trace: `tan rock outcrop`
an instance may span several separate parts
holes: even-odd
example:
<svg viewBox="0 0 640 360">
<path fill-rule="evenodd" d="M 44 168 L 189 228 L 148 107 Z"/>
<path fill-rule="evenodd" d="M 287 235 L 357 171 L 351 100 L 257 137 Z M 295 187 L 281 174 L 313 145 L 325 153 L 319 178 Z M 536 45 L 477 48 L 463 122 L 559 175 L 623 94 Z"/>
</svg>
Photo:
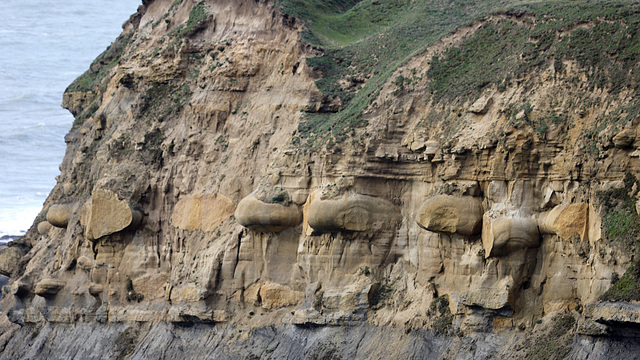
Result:
<svg viewBox="0 0 640 360">
<path fill-rule="evenodd" d="M 20 261 L 24 254 L 19 250 L 15 247 L 6 247 L 0 250 L 0 274 L 11 277 L 11 276 L 17 268 Z"/>
<path fill-rule="evenodd" d="M 364 232 L 367 231 L 376 231 L 384 229 L 390 229 L 396 226 L 401 220 L 400 210 L 388 200 L 359 194 L 347 194 L 338 199 L 324 200 L 318 199 L 310 203 L 308 213 L 308 224 L 315 232 L 348 231 Z"/>
<path fill-rule="evenodd" d="M 473 288 L 468 292 L 464 293 L 462 296 L 462 303 L 467 306 L 479 306 L 485 308 L 485 309 L 498 310 L 509 306 L 510 294 L 510 290 L 513 286 L 513 279 L 510 277 L 505 277 L 496 283 L 490 284 L 483 284 L 484 286 Z"/>
<path fill-rule="evenodd" d="M 62 228 L 66 228 L 68 224 L 71 214 L 72 209 L 70 204 L 57 204 L 51 206 L 48 210 L 46 216 L 47 221 L 52 225 L 56 227 Z"/>
<path fill-rule="evenodd" d="M 293 291 L 290 287 L 275 283 L 270 282 L 263 285 L 260 289 L 259 293 L 262 300 L 262 307 L 266 309 L 272 309 L 295 305 L 301 301 L 303 297 L 303 293 L 300 291 Z"/>
<path fill-rule="evenodd" d="M 540 232 L 546 234 L 555 234 L 566 240 L 571 240 L 574 235 L 579 236 L 580 240 L 588 240 L 589 210 L 588 204 L 580 203 L 582 204 L 560 205 L 555 207 L 550 211 L 540 214 L 538 221 Z"/>
<path fill-rule="evenodd" d="M 486 257 L 506 255 L 518 249 L 538 247 L 541 240 L 537 222 L 533 217 L 510 217 L 502 216 L 495 218 L 491 218 L 486 213 L 483 217 L 482 238 L 483 246 Z"/>
<path fill-rule="evenodd" d="M 65 286 L 65 282 L 57 279 L 46 278 L 37 283 L 34 291 L 35 294 L 46 297 L 51 296 L 56 294 Z"/>
<path fill-rule="evenodd" d="M 424 202 L 415 218 L 419 226 L 427 230 L 436 232 L 455 233 L 463 235 L 474 235 L 480 233 L 482 226 L 482 220 L 483 212 L 481 199 L 468 196 L 459 197 L 447 195 L 439 195 L 431 198 Z"/>
<path fill-rule="evenodd" d="M 276 203 L 266 203 L 259 200 L 253 195 L 249 195 L 240 201 L 237 207 L 235 214 L 236 220 L 242 225 L 253 230 L 264 232 L 279 232 L 288 228 L 296 226 L 302 222 L 302 215 L 300 210 L 297 205 L 291 204 L 288 206 Z"/>
<path fill-rule="evenodd" d="M 174 208 L 171 220 L 173 225 L 178 228 L 190 231 L 197 230 L 208 232 L 212 231 L 216 228 L 226 219 L 234 213 L 235 207 L 231 201 L 226 197 L 220 194 L 204 194 L 190 196 L 180 199 Z"/>
<path fill-rule="evenodd" d="M 126 201 L 120 200 L 116 194 L 108 190 L 97 189 L 92 192 L 91 201 L 87 208 L 82 210 L 86 215 L 86 225 L 85 236 L 91 240 L 96 240 L 102 237 L 122 231 L 122 230 L 134 228 L 140 224 L 142 220 L 142 212 L 132 209 Z"/>
</svg>

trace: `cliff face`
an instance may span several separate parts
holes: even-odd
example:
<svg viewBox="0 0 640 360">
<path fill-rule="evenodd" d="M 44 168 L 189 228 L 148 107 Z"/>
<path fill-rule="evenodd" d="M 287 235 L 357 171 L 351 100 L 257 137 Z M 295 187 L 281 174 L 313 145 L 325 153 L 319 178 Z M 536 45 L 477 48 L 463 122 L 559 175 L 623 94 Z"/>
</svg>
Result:
<svg viewBox="0 0 640 360">
<path fill-rule="evenodd" d="M 359 98 L 351 96 L 381 77 L 353 65 L 351 74 L 335 82 L 341 90 L 332 95 L 321 91 L 315 82 L 330 75 L 306 60 L 328 58 L 324 50 L 301 40 L 304 23 L 281 12 L 288 8 L 261 1 L 183 1 L 147 0 L 124 26 L 123 34 L 66 91 L 63 105 L 76 116 L 57 183 L 29 234 L 0 253 L 0 272 L 11 276 L 2 297 L 2 358 L 161 358 L 183 353 L 194 357 L 355 358 L 421 357 L 472 358 L 634 357 L 638 313 L 635 262 L 639 157 L 637 61 L 624 58 L 624 41 L 634 41 L 638 8 L 630 6 L 623 17 L 586 17 L 579 22 L 551 26 L 553 13 L 517 11 L 494 12 L 436 40 L 390 72 L 347 127 L 338 120 Z M 596 39 L 604 31 L 618 35 L 621 48 L 608 53 L 611 69 L 583 62 L 581 37 Z"/>
</svg>

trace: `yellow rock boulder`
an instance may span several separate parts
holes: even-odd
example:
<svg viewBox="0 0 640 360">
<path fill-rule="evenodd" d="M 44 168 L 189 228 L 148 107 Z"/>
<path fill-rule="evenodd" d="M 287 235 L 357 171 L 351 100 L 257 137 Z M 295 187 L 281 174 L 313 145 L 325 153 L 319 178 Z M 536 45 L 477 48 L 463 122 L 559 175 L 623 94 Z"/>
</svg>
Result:
<svg viewBox="0 0 640 360">
<path fill-rule="evenodd" d="M 436 232 L 455 233 L 463 235 L 474 235 L 480 233 L 482 226 L 482 218 L 483 214 L 482 199 L 468 196 L 459 197 L 447 195 L 438 195 L 427 200 L 420 208 L 416 217 L 416 221 L 419 226 L 427 230 Z"/>
<path fill-rule="evenodd" d="M 589 208 L 588 204 L 580 203 L 581 204 L 560 205 L 547 212 L 541 214 L 538 219 L 538 223 L 540 231 L 545 234 L 556 234 L 565 240 L 569 240 L 576 235 L 582 240 L 588 240 Z"/>
<path fill-rule="evenodd" d="M 355 231 L 359 232 L 370 231 L 376 231 L 389 228 L 394 227 L 402 220 L 400 209 L 387 200 L 359 194 L 348 194 L 339 199 L 324 200 L 318 199 L 310 203 L 307 217 L 308 225 L 316 232 L 345 231 Z"/>
<path fill-rule="evenodd" d="M 237 207 L 235 214 L 236 220 L 242 225 L 253 230 L 265 232 L 278 232 L 288 228 L 296 226 L 302 222 L 302 215 L 300 209 L 295 205 L 284 206 L 278 203 L 266 203 L 259 200 L 253 195 L 249 195 L 240 201 Z"/>
<path fill-rule="evenodd" d="M 93 191 L 90 203 L 86 204 L 82 216 L 82 222 L 86 223 L 85 235 L 88 239 L 93 240 L 128 229 L 133 229 L 141 223 L 142 219 L 142 213 L 131 208 L 128 202 L 119 199 L 116 194 L 108 190 L 97 189 Z"/>
<path fill-rule="evenodd" d="M 483 217 L 482 242 L 486 257 L 506 255 L 513 251 L 523 248 L 531 248 L 539 246 L 541 240 L 537 222 L 533 217 L 507 217 L 503 216 L 496 218 L 491 218 L 485 214 Z"/>
<path fill-rule="evenodd" d="M 55 204 L 50 207 L 47 212 L 46 217 L 47 221 L 52 225 L 56 227 L 62 228 L 66 228 L 68 224 L 71 214 L 72 210 L 70 204 Z"/>
</svg>

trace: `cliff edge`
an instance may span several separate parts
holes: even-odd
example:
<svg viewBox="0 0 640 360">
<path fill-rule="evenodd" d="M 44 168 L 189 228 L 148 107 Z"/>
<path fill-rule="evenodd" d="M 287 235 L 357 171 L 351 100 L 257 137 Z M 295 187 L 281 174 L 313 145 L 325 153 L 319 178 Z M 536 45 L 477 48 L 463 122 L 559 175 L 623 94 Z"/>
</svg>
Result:
<svg viewBox="0 0 640 360">
<path fill-rule="evenodd" d="M 57 182 L 29 233 L 0 252 L 0 273 L 10 277 L 0 299 L 0 359 L 31 358 L 136 359 L 157 358 L 358 358 L 532 359 L 637 358 L 640 299 L 640 193 L 640 67 L 640 7 L 636 2 L 608 1 L 541 2 L 537 1 L 384 1 L 144 0 L 118 37 L 64 93 L 63 105 L 75 116 Z"/>
</svg>

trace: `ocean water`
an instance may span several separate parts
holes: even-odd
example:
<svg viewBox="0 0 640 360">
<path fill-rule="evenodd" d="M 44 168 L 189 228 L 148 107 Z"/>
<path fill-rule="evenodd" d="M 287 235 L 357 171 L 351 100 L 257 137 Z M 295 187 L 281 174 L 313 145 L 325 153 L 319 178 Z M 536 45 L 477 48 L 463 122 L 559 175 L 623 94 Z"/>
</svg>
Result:
<svg viewBox="0 0 640 360">
<path fill-rule="evenodd" d="M 44 201 L 55 184 L 65 149 L 64 137 L 71 127 L 74 119 L 69 112 L 61 107 L 62 95 L 67 86 L 88 68 L 92 60 L 100 54 L 122 31 L 122 25 L 137 8 L 141 0 L 3 0 L 0 15 L 0 238 L 5 235 L 20 235 L 28 229 L 41 209 Z"/>
</svg>

